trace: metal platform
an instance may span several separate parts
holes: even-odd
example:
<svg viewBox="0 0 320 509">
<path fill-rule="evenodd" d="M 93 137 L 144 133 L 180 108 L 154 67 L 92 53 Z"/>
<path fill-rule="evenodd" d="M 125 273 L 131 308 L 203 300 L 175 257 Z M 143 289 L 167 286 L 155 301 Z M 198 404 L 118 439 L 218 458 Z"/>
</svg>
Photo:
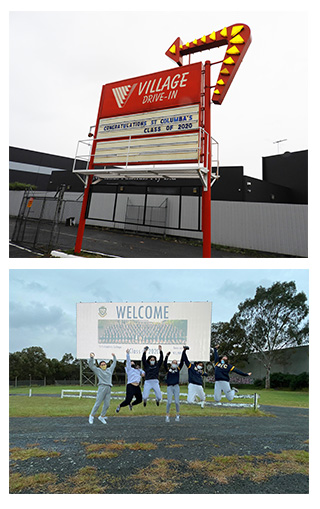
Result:
<svg viewBox="0 0 320 509">
<path fill-rule="evenodd" d="M 120 140 L 96 140 L 92 138 L 79 141 L 73 167 L 73 172 L 80 176 L 94 175 L 98 179 L 167 179 L 189 178 L 190 179 L 199 178 L 206 191 L 219 177 L 219 146 L 217 141 L 211 138 L 211 155 L 215 147 L 216 159 L 211 158 L 211 168 L 214 162 L 218 171 L 210 178 L 212 182 L 208 183 L 209 168 L 202 162 L 208 160 L 208 142 L 205 143 L 206 147 L 205 154 L 203 154 L 203 140 L 206 135 L 205 131 L 201 128 L 196 131 L 177 135 L 152 136 L 148 140 L 130 136 Z M 86 161 L 86 168 L 77 169 L 77 161 Z M 149 160 L 157 162 L 153 164 L 146 164 Z M 183 157 L 184 162 L 180 163 Z"/>
</svg>

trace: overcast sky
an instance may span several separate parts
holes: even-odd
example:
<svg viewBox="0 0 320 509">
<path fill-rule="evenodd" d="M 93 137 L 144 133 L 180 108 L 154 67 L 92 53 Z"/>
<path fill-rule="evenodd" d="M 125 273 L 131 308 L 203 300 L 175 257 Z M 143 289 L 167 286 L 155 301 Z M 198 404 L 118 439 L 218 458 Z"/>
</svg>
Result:
<svg viewBox="0 0 320 509">
<path fill-rule="evenodd" d="M 9 142 L 12 146 L 66 156 L 74 157 L 78 140 L 87 138 L 89 127 L 95 124 L 102 85 L 107 83 L 176 67 L 178 66 L 164 54 L 179 35 L 184 43 L 234 24 L 245 23 L 251 28 L 252 42 L 222 105 L 212 105 L 212 134 L 220 145 L 220 165 L 244 165 L 244 174 L 262 179 L 262 157 L 284 152 L 308 149 L 307 133 L 307 12 L 276 11 L 284 2 L 268 2 L 268 11 L 260 12 L 248 8 L 254 2 L 245 2 L 222 4 L 227 11 L 217 11 L 216 2 L 203 2 L 199 4 L 188 2 L 162 2 L 163 11 L 125 11 L 120 12 L 104 10 L 91 12 L 20 12 L 10 12 L 10 135 Z M 224 57 L 224 47 L 192 55 L 191 62 L 209 60 L 214 62 Z M 213 86 L 221 64 L 213 66 L 212 77 Z M 166 5 L 183 6 L 183 11 L 166 9 Z M 244 8 L 240 12 L 231 6 L 240 4 Z M 293 1 L 288 4 L 294 9 L 297 4 Z M 278 145 L 273 142 L 288 139 Z M 307 9 L 308 1 L 300 7 Z M 96 6 L 95 2 L 84 7 Z"/>
<path fill-rule="evenodd" d="M 54 357 L 60 359 L 66 352 L 76 356 L 76 302 L 158 302 L 172 302 L 207 301 L 212 302 L 212 322 L 229 321 L 237 309 L 239 304 L 247 298 L 252 298 L 258 286 L 270 287 L 275 281 L 295 281 L 298 291 L 304 291 L 308 297 L 308 271 L 287 269 L 275 270 L 271 269 L 263 270 L 258 269 L 178 270 L 121 269 L 113 270 L 58 270 L 15 269 L 10 271 L 10 352 L 19 351 L 26 347 L 41 346 L 49 358 Z"/>
</svg>

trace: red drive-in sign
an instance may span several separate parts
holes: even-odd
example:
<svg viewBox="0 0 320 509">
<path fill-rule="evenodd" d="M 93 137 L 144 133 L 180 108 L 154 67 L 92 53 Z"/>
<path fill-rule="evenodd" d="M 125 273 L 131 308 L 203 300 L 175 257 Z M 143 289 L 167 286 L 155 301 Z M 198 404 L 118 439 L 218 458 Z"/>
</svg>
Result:
<svg viewBox="0 0 320 509">
<path fill-rule="evenodd" d="M 104 85 L 102 91 L 90 162 L 90 166 L 124 165 L 157 164 L 185 162 L 197 162 L 202 153 L 199 149 L 199 129 L 203 127 L 201 103 L 204 89 L 203 66 L 200 62 L 177 69 L 172 69 Z"/>
<path fill-rule="evenodd" d="M 200 99 L 202 90 L 202 63 L 201 62 L 185 66 L 177 70 L 176 68 L 164 71 L 125 80 L 104 85 L 102 91 L 98 119 L 130 114 L 133 113 L 144 112 L 191 104 L 200 103 Z"/>
</svg>

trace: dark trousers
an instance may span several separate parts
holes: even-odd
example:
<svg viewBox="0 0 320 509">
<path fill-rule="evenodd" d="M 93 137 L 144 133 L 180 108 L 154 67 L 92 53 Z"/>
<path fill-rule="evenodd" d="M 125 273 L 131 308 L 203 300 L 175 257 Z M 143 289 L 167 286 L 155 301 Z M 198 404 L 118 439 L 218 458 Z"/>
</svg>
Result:
<svg viewBox="0 0 320 509">
<path fill-rule="evenodd" d="M 132 406 L 136 405 L 142 402 L 142 396 L 140 386 L 136 386 L 132 384 L 127 384 L 126 389 L 126 398 L 120 405 L 120 407 L 124 407 L 130 404 L 134 396 L 135 396 L 135 400 L 132 404 Z"/>
</svg>

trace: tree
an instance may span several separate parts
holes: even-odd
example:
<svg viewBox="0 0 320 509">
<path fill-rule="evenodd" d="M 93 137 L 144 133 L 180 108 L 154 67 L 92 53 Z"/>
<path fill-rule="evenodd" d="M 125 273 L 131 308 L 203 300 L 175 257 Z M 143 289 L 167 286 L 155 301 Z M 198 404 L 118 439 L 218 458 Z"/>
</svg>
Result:
<svg viewBox="0 0 320 509">
<path fill-rule="evenodd" d="M 62 358 L 61 361 L 61 365 L 64 372 L 64 376 L 63 379 L 79 379 L 80 364 L 79 360 L 75 360 L 71 353 L 65 353 Z"/>
<path fill-rule="evenodd" d="M 32 379 L 42 379 L 46 376 L 48 368 L 48 360 L 45 353 L 41 347 L 28 347 L 19 352 L 10 353 L 9 360 L 9 370 L 10 378 L 12 379 L 16 377 L 26 380 L 28 380 L 30 375 Z"/>
<path fill-rule="evenodd" d="M 226 322 L 211 323 L 211 348 L 214 348 L 215 345 L 219 344 L 219 350 L 220 354 L 225 354 L 232 359 L 232 363 L 237 364 L 242 361 L 247 360 L 248 349 L 246 344 L 243 340 L 243 333 L 236 323 Z"/>
<path fill-rule="evenodd" d="M 48 360 L 44 351 L 41 347 L 32 347 L 24 348 L 21 353 L 22 355 L 22 361 L 24 365 L 24 371 L 26 378 L 30 375 L 32 379 L 41 379 L 45 377 L 47 373 L 48 365 Z"/>
<path fill-rule="evenodd" d="M 24 366 L 21 354 L 21 352 L 14 352 L 9 354 L 9 375 L 11 379 L 19 378 L 23 379 L 24 377 Z"/>
<path fill-rule="evenodd" d="M 35 380 L 39 380 L 45 377 L 50 381 L 69 379 L 79 380 L 80 360 L 75 360 L 71 353 L 65 353 L 60 361 L 56 358 L 48 359 L 45 353 L 41 347 L 30 347 L 24 349 L 20 352 L 9 353 L 9 374 L 11 381 L 16 377 L 22 380 L 28 380 L 30 376 Z"/>
<path fill-rule="evenodd" d="M 58 359 L 54 358 L 50 359 L 49 358 L 47 377 L 50 383 L 54 382 L 56 380 L 60 380 L 64 379 L 64 374 L 62 366 L 61 368 L 61 363 Z"/>
<path fill-rule="evenodd" d="M 272 364 L 279 350 L 300 345 L 307 342 L 309 329 L 307 320 L 308 314 L 307 298 L 304 292 L 297 293 L 295 282 L 276 282 L 270 288 L 258 287 L 254 298 L 246 300 L 238 306 L 238 311 L 231 320 L 230 325 L 233 330 L 241 331 L 242 339 L 245 343 L 248 350 L 255 353 L 266 369 L 266 388 L 270 388 L 270 374 Z"/>
</svg>

